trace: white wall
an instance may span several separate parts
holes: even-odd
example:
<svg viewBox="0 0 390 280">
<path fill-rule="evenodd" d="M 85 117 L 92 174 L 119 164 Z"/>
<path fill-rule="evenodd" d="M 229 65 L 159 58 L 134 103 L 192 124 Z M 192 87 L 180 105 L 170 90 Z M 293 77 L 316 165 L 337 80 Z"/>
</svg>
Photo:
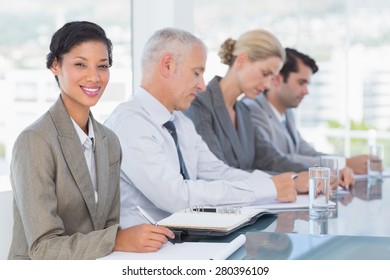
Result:
<svg viewBox="0 0 390 280">
<path fill-rule="evenodd" d="M 141 77 L 141 71 L 140 62 L 144 45 L 150 36 L 157 30 L 167 27 L 174 27 L 183 29 L 193 33 L 193 0 L 163 0 L 133 0 L 132 3 L 132 60 L 133 84 L 133 90 L 139 86 Z"/>
</svg>

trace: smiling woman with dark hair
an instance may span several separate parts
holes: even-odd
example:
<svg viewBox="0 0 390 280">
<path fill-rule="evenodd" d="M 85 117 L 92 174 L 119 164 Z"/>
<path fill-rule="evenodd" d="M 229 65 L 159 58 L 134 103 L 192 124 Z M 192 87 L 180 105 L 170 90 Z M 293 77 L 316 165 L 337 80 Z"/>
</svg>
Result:
<svg viewBox="0 0 390 280">
<path fill-rule="evenodd" d="M 147 224 L 124 229 L 118 226 L 120 209 L 119 186 L 119 176 L 121 160 L 121 150 L 119 140 L 113 132 L 95 120 L 90 110 L 100 99 L 109 81 L 110 74 L 109 69 L 112 63 L 112 46 L 103 29 L 94 23 L 86 22 L 71 22 L 66 24 L 53 35 L 47 60 L 47 67 L 54 74 L 60 89 L 60 96 L 46 113 L 22 132 L 17 139 L 13 148 L 10 177 L 14 196 L 14 216 L 13 239 L 9 255 L 9 259 L 95 259 L 110 254 L 113 250 L 120 251 L 147 252 L 158 250 L 167 240 L 167 236 L 174 237 L 172 232 L 165 228 Z"/>
</svg>

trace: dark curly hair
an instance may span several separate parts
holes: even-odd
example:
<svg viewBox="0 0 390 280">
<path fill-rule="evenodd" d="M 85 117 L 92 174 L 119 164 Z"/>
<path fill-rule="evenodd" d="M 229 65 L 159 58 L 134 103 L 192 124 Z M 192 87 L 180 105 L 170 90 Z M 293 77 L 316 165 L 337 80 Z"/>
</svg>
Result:
<svg viewBox="0 0 390 280">
<path fill-rule="evenodd" d="M 46 66 L 49 70 L 51 66 L 55 59 L 60 63 L 64 54 L 70 52 L 72 48 L 80 44 L 85 42 L 94 41 L 101 42 L 105 44 L 107 48 L 109 59 L 109 66 L 111 66 L 113 61 L 112 58 L 112 42 L 107 37 L 104 30 L 98 25 L 94 23 L 86 21 L 75 21 L 67 23 L 53 34 L 50 45 L 50 51 L 46 58 Z M 59 77 L 55 76 L 57 83 L 58 85 L 58 78 Z"/>
</svg>

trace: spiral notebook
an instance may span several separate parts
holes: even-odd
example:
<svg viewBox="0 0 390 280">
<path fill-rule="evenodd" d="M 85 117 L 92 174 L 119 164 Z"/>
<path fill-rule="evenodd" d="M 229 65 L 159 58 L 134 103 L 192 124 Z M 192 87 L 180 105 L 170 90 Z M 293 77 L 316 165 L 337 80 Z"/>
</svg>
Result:
<svg viewBox="0 0 390 280">
<path fill-rule="evenodd" d="M 200 208 L 194 208 L 174 213 L 166 218 L 157 222 L 158 225 L 164 226 L 174 230 L 182 230 L 191 235 L 209 235 L 211 236 L 226 235 L 242 227 L 253 224 L 260 216 L 267 213 L 265 209 L 245 208 L 233 207 L 235 208 L 221 207 L 212 208 L 206 207 L 202 207 Z"/>
</svg>

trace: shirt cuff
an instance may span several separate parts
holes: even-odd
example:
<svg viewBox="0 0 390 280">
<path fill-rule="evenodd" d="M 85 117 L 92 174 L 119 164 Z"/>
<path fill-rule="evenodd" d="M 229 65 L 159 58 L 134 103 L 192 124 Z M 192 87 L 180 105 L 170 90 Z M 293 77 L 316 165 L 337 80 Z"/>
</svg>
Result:
<svg viewBox="0 0 390 280">
<path fill-rule="evenodd" d="M 271 198 L 275 199 L 277 196 L 276 186 L 271 178 L 272 176 L 264 172 L 257 170 L 256 170 L 251 173 L 250 180 L 249 178 L 250 182 L 254 187 L 253 187 L 255 195 L 255 200 L 258 202 L 263 200 L 266 198 Z"/>
</svg>

